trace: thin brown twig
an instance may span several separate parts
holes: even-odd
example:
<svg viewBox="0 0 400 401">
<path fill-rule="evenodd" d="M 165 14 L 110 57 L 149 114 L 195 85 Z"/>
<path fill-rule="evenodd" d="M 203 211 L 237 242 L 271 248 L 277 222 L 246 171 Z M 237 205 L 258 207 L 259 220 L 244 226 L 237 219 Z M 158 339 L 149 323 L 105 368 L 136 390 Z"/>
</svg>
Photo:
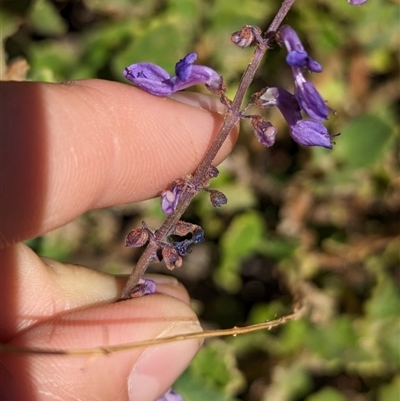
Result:
<svg viewBox="0 0 400 401">
<path fill-rule="evenodd" d="M 200 339 L 229 336 L 235 336 L 257 331 L 262 330 L 270 330 L 287 322 L 298 319 L 306 313 L 306 307 L 302 306 L 293 312 L 293 313 L 274 320 L 242 327 L 235 327 L 228 329 L 214 330 L 210 330 L 202 332 L 183 334 L 160 338 L 109 346 L 102 346 L 90 348 L 76 349 L 64 350 L 66 349 L 52 349 L 29 347 L 16 346 L 7 344 L 0 344 L 0 353 L 48 355 L 80 356 L 85 355 L 106 355 L 111 353 L 129 350 L 137 348 L 153 346 L 161 344 L 187 340 L 194 339 Z"/>
</svg>

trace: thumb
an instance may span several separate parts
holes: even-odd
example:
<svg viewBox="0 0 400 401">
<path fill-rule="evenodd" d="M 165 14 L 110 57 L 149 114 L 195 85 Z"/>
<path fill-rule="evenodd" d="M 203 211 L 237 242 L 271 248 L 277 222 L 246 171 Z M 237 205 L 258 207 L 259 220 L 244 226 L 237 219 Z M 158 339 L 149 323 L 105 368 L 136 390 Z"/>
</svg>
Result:
<svg viewBox="0 0 400 401">
<path fill-rule="evenodd" d="M 194 339 L 105 354 L 73 355 L 69 354 L 59 355 L 20 355 L 10 354 L 1 356 L 1 381 L 7 384 L 5 399 L 25 399 L 36 400 L 53 399 L 74 400 L 78 399 L 93 400 L 128 400 L 153 401 L 166 391 L 189 363 L 201 345 L 202 340 Z M 61 314 L 50 320 L 36 325 L 16 336 L 9 344 L 33 348 L 55 349 L 72 351 L 76 349 L 105 347 L 199 331 L 201 327 L 193 311 L 183 302 L 173 297 L 161 294 L 153 294 L 144 297 L 113 304 L 101 305 Z"/>
</svg>

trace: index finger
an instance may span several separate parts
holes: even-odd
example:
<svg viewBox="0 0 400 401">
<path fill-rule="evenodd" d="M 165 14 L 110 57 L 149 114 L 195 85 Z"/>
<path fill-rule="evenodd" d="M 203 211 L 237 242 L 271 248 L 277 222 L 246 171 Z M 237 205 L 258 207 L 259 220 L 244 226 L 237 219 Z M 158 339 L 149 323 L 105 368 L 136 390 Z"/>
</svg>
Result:
<svg viewBox="0 0 400 401">
<path fill-rule="evenodd" d="M 169 99 L 155 97 L 134 87 L 118 83 L 99 80 L 89 80 L 60 84 L 1 82 L 0 101 L 1 113 L 1 139 L 0 146 L 2 165 L 0 173 L 1 197 L 1 244 L 5 245 L 20 240 L 36 236 L 65 224 L 87 210 L 132 202 L 154 197 L 173 180 L 194 171 L 217 133 L 223 119 L 223 115 Z M 237 134 L 236 128 L 215 159 L 218 164 L 229 152 Z M 205 97 L 204 103 L 217 107 L 219 102 L 217 98 L 210 103 Z"/>
</svg>

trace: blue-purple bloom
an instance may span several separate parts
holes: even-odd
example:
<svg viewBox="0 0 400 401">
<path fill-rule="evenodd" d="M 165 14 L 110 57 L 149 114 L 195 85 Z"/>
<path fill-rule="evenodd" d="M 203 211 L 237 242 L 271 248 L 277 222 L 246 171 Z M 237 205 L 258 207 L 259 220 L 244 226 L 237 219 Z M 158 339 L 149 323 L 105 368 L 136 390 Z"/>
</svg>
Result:
<svg viewBox="0 0 400 401">
<path fill-rule="evenodd" d="M 177 241 L 172 244 L 174 248 L 178 253 L 180 256 L 184 256 L 191 251 L 187 249 L 190 245 L 200 243 L 205 241 L 204 236 L 204 231 L 200 226 L 194 225 L 193 224 L 194 230 L 190 239 L 186 239 L 182 241 Z"/>
<path fill-rule="evenodd" d="M 136 298 L 151 294 L 154 294 L 156 291 L 156 284 L 153 280 L 146 278 L 141 278 L 131 294 L 130 295 L 131 298 Z"/>
<path fill-rule="evenodd" d="M 322 71 L 321 65 L 309 56 L 305 50 L 296 32 L 288 25 L 285 25 L 280 28 L 278 33 L 278 37 L 285 46 L 288 52 L 286 59 L 287 63 L 294 67 L 308 68 L 309 70 L 317 73 Z"/>
<path fill-rule="evenodd" d="M 137 63 L 125 68 L 123 73 L 124 77 L 146 91 L 154 95 L 165 97 L 170 95 L 175 92 L 198 84 L 203 83 L 212 91 L 217 91 L 221 89 L 222 81 L 222 77 L 214 70 L 206 66 L 194 65 L 198 55 L 194 52 L 190 52 L 175 65 L 175 76 L 170 76 L 167 71 L 155 64 L 146 62 Z"/>
<path fill-rule="evenodd" d="M 178 185 L 174 182 L 172 185 L 170 190 L 166 190 L 161 193 L 161 208 L 164 214 L 170 215 L 171 214 L 175 211 L 181 197 L 182 191 L 182 186 Z"/>
<path fill-rule="evenodd" d="M 277 106 L 284 117 L 290 128 L 290 133 L 293 139 L 298 143 L 304 146 L 320 146 L 331 149 L 332 147 L 331 137 L 327 129 L 323 124 L 316 120 L 306 119 L 302 118 L 300 106 L 296 97 L 284 89 L 272 87 L 273 88 L 267 88 L 258 98 L 257 104 L 262 107 L 266 107 Z"/>
<path fill-rule="evenodd" d="M 327 119 L 328 115 L 328 108 L 320 95 L 311 82 L 308 82 L 304 77 L 302 71 L 307 70 L 318 73 L 322 71 L 321 65 L 309 56 L 305 50 L 296 32 L 289 26 L 286 25 L 281 27 L 278 33 L 278 40 L 284 44 L 288 52 L 286 59 L 287 63 L 291 66 L 293 73 L 295 85 L 295 96 L 302 110 L 304 110 L 312 119 L 321 120 Z"/>
<path fill-rule="evenodd" d="M 169 389 L 164 395 L 156 400 L 157 401 L 184 401 L 184 398 L 179 394 L 172 389 Z"/>
<path fill-rule="evenodd" d="M 354 6 L 362 5 L 363 4 L 367 2 L 367 0 L 348 0 L 348 3 Z"/>
</svg>

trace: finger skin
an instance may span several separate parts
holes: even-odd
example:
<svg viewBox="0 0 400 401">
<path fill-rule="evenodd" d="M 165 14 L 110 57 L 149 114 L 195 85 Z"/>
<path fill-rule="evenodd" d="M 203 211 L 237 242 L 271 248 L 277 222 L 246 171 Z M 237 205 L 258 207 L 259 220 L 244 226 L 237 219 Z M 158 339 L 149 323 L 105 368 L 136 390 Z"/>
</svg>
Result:
<svg viewBox="0 0 400 401">
<path fill-rule="evenodd" d="M 2 222 L 0 240 L 3 245 L 39 235 L 69 222 L 87 210 L 138 201 L 156 196 L 173 180 L 193 172 L 212 142 L 223 120 L 222 115 L 184 104 L 171 99 L 160 98 L 128 85 L 100 80 L 87 80 L 60 84 L 25 82 L 1 82 L 0 87 L 1 127 L 0 134 L 0 147 L 2 166 L 0 173 L 1 192 L 0 209 Z M 215 159 L 217 164 L 230 152 L 238 132 L 236 128 Z"/>
<path fill-rule="evenodd" d="M 105 401 L 128 400 L 128 392 L 138 393 L 140 401 L 153 401 L 169 387 L 194 356 L 201 344 L 200 339 L 143 348 L 136 348 L 115 353 L 75 355 L 30 355 L 0 354 L 0 391 L 4 400 L 32 400 L 39 401 L 61 399 L 66 401 L 80 399 L 90 401 L 100 400 Z M 62 314 L 52 319 L 38 324 L 16 336 L 9 344 L 33 348 L 42 348 L 56 350 L 71 351 L 78 349 L 108 348 L 113 346 L 201 330 L 196 317 L 191 309 L 184 303 L 172 297 L 156 294 L 123 302 L 81 309 Z M 142 380 L 131 389 L 129 378 L 133 369 Z M 154 385 L 146 386 L 150 382 Z"/>
<path fill-rule="evenodd" d="M 106 305 L 118 298 L 125 283 L 126 279 L 86 268 L 82 266 L 62 263 L 49 259 L 43 259 L 39 257 L 25 244 L 19 243 L 0 250 L 0 300 L 1 308 L 0 331 L 0 342 L 9 341 L 20 332 L 45 321 L 60 313 L 88 306 Z M 173 297 L 189 305 L 189 297 L 184 287 L 176 281 L 175 283 L 165 283 L 157 284 L 157 292 Z"/>
<path fill-rule="evenodd" d="M 118 303 L 111 303 L 119 296 L 123 279 L 75 265 L 63 264 L 47 259 L 43 260 L 24 244 L 19 243 L 0 250 L 0 270 L 0 303 L 2 309 L 0 323 L 1 343 L 8 345 L 21 346 L 31 349 L 42 348 L 67 351 L 84 348 L 107 347 L 201 330 L 197 317 L 189 306 L 189 296 L 183 287 L 175 281 L 151 276 L 157 283 L 157 294 Z M 88 354 L 83 356 L 69 355 L 50 355 L 0 354 L 0 392 L 3 400 L 33 400 L 37 401 L 58 399 L 67 400 L 128 400 L 128 393 L 137 393 L 141 401 L 152 401 L 166 390 L 186 367 L 201 345 L 201 341 L 193 340 L 180 343 L 135 349 L 106 355 Z M 139 378 L 139 382 L 152 382 L 151 386 L 138 386 L 130 379 L 132 370 Z M 175 361 L 172 366 L 166 366 L 171 360 Z"/>
</svg>

